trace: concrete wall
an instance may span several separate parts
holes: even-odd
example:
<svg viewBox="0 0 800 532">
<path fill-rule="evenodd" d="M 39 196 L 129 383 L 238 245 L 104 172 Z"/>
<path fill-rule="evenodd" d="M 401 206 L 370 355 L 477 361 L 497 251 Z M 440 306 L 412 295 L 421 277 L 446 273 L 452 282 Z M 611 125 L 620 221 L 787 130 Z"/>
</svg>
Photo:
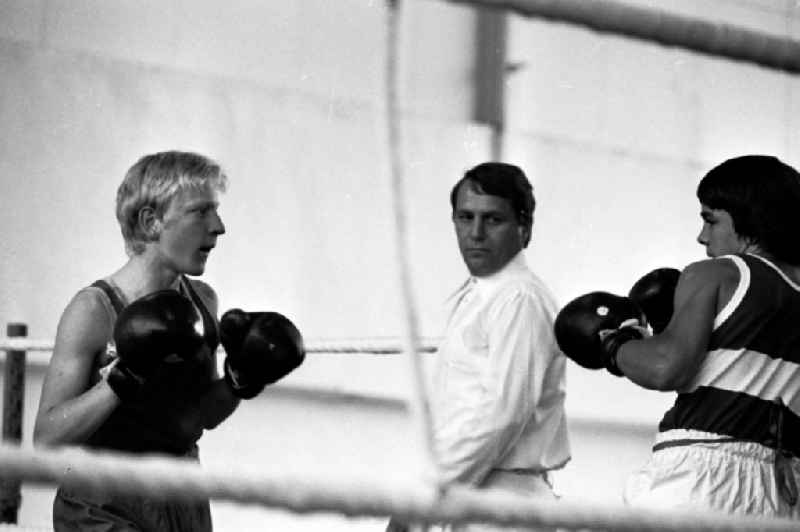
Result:
<svg viewBox="0 0 800 532">
<path fill-rule="evenodd" d="M 212 255 L 205 278 L 218 289 L 222 308 L 277 309 L 292 317 L 310 339 L 396 336 L 402 333 L 385 115 L 385 8 L 376 0 L 228 1 L 223 9 L 211 1 L 0 0 L 0 228 L 0 322 L 25 321 L 33 338 L 53 338 L 61 310 L 76 290 L 122 265 L 125 256 L 113 214 L 114 192 L 126 169 L 143 153 L 172 148 L 198 150 L 217 158 L 228 170 L 231 184 L 220 209 L 228 230 Z M 533 180 L 539 204 L 528 260 L 564 301 L 595 288 L 623 293 L 644 272 L 662 265 L 682 266 L 703 256 L 694 239 L 701 226 L 693 191 L 700 176 L 721 159 L 747 152 L 769 152 L 798 165 L 800 103 L 798 77 L 565 25 L 510 16 L 508 61 L 517 66 L 507 77 L 505 159 L 523 166 Z M 441 330 L 441 303 L 465 275 L 452 235 L 447 197 L 451 184 L 469 167 L 490 157 L 491 130 L 471 120 L 475 10 L 432 0 L 406 1 L 402 29 L 401 92 L 410 261 L 422 335 L 437 336 Z M 390 402 L 330 406 L 283 387 L 240 410 L 231 422 L 205 438 L 207 463 L 223 467 L 242 442 L 257 441 L 248 452 L 289 448 L 288 462 L 359 470 L 363 462 L 388 475 L 414 461 L 412 450 L 394 443 L 405 436 L 405 410 L 383 406 L 407 399 L 411 386 L 402 359 L 387 357 L 315 355 L 285 382 L 286 388 L 376 395 Z M 568 403 L 575 458 L 559 479 L 564 495 L 617 500 L 624 472 L 616 464 L 635 467 L 646 454 L 655 425 L 672 397 L 569 365 Z M 798 38 L 798 7 L 790 0 L 638 0 L 636 4 Z M 46 487 L 23 507 L 30 524 L 46 522 Z M 222 505 L 220 522 L 262 511 Z M 34 376 L 27 401 L 30 413 L 39 399 Z M 319 446 L 318 432 L 336 445 Z"/>
</svg>

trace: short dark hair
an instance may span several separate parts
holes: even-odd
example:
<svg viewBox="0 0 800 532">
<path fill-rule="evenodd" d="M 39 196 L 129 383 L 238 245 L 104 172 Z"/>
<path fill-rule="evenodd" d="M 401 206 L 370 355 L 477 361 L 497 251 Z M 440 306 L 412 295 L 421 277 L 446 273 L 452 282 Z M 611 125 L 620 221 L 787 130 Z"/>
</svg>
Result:
<svg viewBox="0 0 800 532">
<path fill-rule="evenodd" d="M 697 189 L 697 196 L 701 203 L 712 209 L 719 209 L 728 212 L 733 222 L 734 229 L 739 236 L 750 239 L 775 258 L 793 264 L 800 264 L 800 239 L 797 234 L 800 229 L 800 175 L 795 169 L 774 156 L 760 155 L 746 155 L 727 160 L 710 170 L 701 180 Z"/>
<path fill-rule="evenodd" d="M 451 207 L 455 212 L 458 190 L 462 184 L 469 183 L 473 191 L 477 193 L 501 197 L 509 201 L 519 224 L 527 227 L 529 234 L 533 223 L 533 216 L 536 204 L 532 186 L 522 169 L 515 165 L 498 162 L 484 162 L 465 172 L 464 176 L 453 186 L 450 196 Z M 527 247 L 527 241 L 523 244 Z"/>
</svg>

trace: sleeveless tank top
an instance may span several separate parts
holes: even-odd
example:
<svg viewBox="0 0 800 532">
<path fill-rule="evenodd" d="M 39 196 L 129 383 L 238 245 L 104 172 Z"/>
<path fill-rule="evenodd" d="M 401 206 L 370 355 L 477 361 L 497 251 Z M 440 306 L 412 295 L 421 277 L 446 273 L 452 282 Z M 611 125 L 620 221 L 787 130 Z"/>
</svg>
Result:
<svg viewBox="0 0 800 532">
<path fill-rule="evenodd" d="M 717 260 L 732 260 L 739 270 L 740 280 L 730 300 L 715 318 L 708 351 L 693 381 L 679 393 L 674 406 L 664 415 L 658 430 L 664 432 L 673 429 L 693 429 L 722 435 L 738 440 L 758 442 L 769 447 L 782 449 L 800 458 L 800 287 L 793 282 L 771 262 L 758 255 L 727 255 Z"/>
<path fill-rule="evenodd" d="M 122 402 L 87 441 L 89 447 L 102 448 L 135 453 L 164 453 L 179 456 L 196 454 L 196 443 L 202 434 L 202 427 L 198 420 L 199 399 L 208 389 L 215 377 L 214 354 L 219 343 L 219 337 L 216 321 L 185 277 L 181 277 L 178 291 L 191 299 L 202 320 L 205 342 L 194 359 L 165 363 L 159 370 L 156 377 L 145 382 L 140 396 L 134 401 Z M 108 299 L 112 328 L 117 316 L 125 305 L 119 293 L 107 281 L 95 281 L 92 286 L 101 289 Z M 110 362 L 116 355 L 112 338 L 108 338 L 108 348 L 96 358 L 92 374 L 93 383 L 100 379 L 99 370 Z"/>
</svg>

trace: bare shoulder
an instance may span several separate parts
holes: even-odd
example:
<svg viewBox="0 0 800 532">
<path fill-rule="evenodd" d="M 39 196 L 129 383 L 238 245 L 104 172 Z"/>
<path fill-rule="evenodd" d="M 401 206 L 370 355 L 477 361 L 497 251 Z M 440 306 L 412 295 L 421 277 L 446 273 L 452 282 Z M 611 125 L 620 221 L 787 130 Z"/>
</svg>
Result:
<svg viewBox="0 0 800 532">
<path fill-rule="evenodd" d="M 113 326 L 107 299 L 100 289 L 93 288 L 84 288 L 76 293 L 66 307 L 60 318 L 57 331 L 53 357 L 58 358 L 66 357 L 71 358 L 92 358 L 99 350 L 104 348 L 112 333 Z"/>
<path fill-rule="evenodd" d="M 110 303 L 107 297 L 100 288 L 88 287 L 80 290 L 75 294 L 65 309 L 64 315 L 69 315 L 81 321 L 85 317 L 100 329 L 109 331 L 113 324 L 113 319 L 110 313 Z"/>
<path fill-rule="evenodd" d="M 737 266 L 730 258 L 720 257 L 721 258 L 707 259 L 691 263 L 684 269 L 680 276 L 677 291 L 688 289 L 695 290 L 702 287 L 707 289 L 713 287 L 720 289 L 734 288 L 739 280 L 739 271 Z"/>
</svg>

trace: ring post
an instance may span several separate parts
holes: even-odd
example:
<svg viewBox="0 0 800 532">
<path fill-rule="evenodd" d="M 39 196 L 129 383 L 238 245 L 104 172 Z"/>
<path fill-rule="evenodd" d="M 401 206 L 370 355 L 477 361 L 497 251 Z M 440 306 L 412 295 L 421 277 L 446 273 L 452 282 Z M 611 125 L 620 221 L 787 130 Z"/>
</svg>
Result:
<svg viewBox="0 0 800 532">
<path fill-rule="evenodd" d="M 8 350 L 5 357 L 4 370 L 3 393 L 2 442 L 19 445 L 22 439 L 22 425 L 25 384 L 25 376 L 26 354 L 25 350 Z M 16 479 L 6 479 L 0 478 L 0 522 L 16 524 L 21 500 L 21 482 Z M 27 325 L 22 323 L 8 323 L 7 328 L 7 337 L 27 337 Z"/>
</svg>

